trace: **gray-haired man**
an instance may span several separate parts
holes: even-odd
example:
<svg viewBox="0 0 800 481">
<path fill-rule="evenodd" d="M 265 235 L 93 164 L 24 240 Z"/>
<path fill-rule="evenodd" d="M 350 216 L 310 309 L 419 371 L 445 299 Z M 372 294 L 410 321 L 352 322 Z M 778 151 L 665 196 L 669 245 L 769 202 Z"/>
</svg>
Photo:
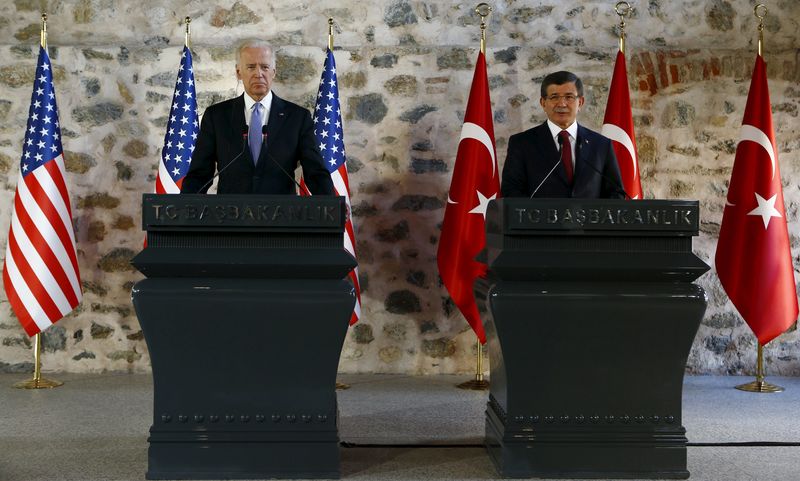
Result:
<svg viewBox="0 0 800 481">
<path fill-rule="evenodd" d="M 185 193 L 206 193 L 214 176 L 218 172 L 218 193 L 288 194 L 295 193 L 294 172 L 298 165 L 302 166 L 305 183 L 313 194 L 332 195 L 334 191 L 330 175 L 323 163 L 317 144 L 310 115 L 305 108 L 280 98 L 271 90 L 276 71 L 275 51 L 268 43 L 258 40 L 250 40 L 239 45 L 236 54 L 236 75 L 245 88 L 241 96 L 209 106 L 204 113 L 190 168 L 183 182 L 181 191 Z"/>
</svg>

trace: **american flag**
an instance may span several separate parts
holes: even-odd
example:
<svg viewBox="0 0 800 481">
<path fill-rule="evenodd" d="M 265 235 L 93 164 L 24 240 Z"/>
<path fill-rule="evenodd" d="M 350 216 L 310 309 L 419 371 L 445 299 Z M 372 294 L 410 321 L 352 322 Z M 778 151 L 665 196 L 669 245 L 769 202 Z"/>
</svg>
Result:
<svg viewBox="0 0 800 481">
<path fill-rule="evenodd" d="M 76 255 L 76 246 L 69 197 L 64 175 L 65 170 L 54 87 L 50 60 L 45 49 L 40 48 L 20 166 L 20 175 L 15 194 L 3 273 L 3 281 L 9 303 L 25 331 L 32 337 L 62 318 L 74 309 L 82 299 L 81 281 Z"/>
<path fill-rule="evenodd" d="M 177 77 L 169 119 L 156 181 L 155 192 L 160 194 L 167 193 L 179 193 L 183 180 L 189 169 L 192 154 L 194 150 L 199 128 L 191 52 L 188 46 L 184 46 L 180 67 Z"/>
<path fill-rule="evenodd" d="M 323 159 L 331 175 L 336 195 L 345 197 L 348 214 L 351 210 L 350 194 L 341 116 L 334 54 L 328 49 L 318 92 L 313 118 L 316 136 Z M 348 274 L 355 288 L 356 302 L 350 323 L 355 324 L 361 316 L 361 306 L 360 289 L 358 277 L 358 267 Z M 355 258 L 355 245 L 354 228 L 350 214 L 348 215 L 345 226 L 344 241 L 344 247 Z"/>
</svg>

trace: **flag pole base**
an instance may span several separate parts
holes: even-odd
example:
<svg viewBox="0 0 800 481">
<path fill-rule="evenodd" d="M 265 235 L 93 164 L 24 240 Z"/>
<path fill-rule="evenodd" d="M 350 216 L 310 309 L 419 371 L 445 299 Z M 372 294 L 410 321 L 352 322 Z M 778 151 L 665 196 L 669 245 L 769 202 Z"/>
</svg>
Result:
<svg viewBox="0 0 800 481">
<path fill-rule="evenodd" d="M 482 379 L 475 379 L 458 384 L 456 387 L 460 389 L 469 390 L 488 390 L 490 386 L 490 382 Z"/>
<path fill-rule="evenodd" d="M 756 380 L 752 382 L 735 386 L 739 390 L 748 392 L 769 393 L 775 393 L 784 391 L 783 387 L 779 386 L 763 381 Z"/>
<path fill-rule="evenodd" d="M 14 384 L 13 387 L 19 389 L 48 389 L 58 387 L 63 385 L 63 382 L 44 378 L 34 379 L 36 378 L 23 381 Z"/>
<path fill-rule="evenodd" d="M 476 370 L 474 379 L 457 385 L 457 388 L 465 390 L 489 390 L 490 383 L 484 379 L 483 360 L 484 351 L 483 346 L 480 341 L 476 341 Z"/>
<path fill-rule="evenodd" d="M 343 383 L 337 381 L 335 387 L 336 390 L 338 391 L 342 390 L 346 390 L 350 388 L 351 387 L 349 384 Z"/>
</svg>

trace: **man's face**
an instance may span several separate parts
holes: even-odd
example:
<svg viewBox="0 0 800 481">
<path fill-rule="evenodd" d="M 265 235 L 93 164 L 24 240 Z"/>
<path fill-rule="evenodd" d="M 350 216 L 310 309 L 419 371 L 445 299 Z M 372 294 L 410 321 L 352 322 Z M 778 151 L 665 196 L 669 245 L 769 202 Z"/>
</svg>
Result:
<svg viewBox="0 0 800 481">
<path fill-rule="evenodd" d="M 551 121 L 563 129 L 568 127 L 577 119 L 577 114 L 584 103 L 585 99 L 578 96 L 578 92 L 575 83 L 571 82 L 559 85 L 549 85 L 547 88 L 547 93 L 546 97 L 540 98 L 540 103 L 548 118 Z"/>
<path fill-rule="evenodd" d="M 256 101 L 263 99 L 270 91 L 272 82 L 275 76 L 275 71 L 271 66 L 272 59 L 271 54 L 268 49 L 260 47 L 247 47 L 241 51 L 239 63 L 236 67 L 237 78 L 243 82 L 245 92 Z"/>
</svg>

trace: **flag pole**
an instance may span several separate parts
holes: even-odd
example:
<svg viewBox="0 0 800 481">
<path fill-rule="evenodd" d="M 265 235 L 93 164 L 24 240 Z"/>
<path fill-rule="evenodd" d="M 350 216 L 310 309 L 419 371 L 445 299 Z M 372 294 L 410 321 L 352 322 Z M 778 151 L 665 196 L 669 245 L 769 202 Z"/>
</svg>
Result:
<svg viewBox="0 0 800 481">
<path fill-rule="evenodd" d="M 190 49 L 191 49 L 191 29 L 190 31 L 191 18 L 188 16 L 186 16 L 184 22 L 185 20 L 185 46 Z"/>
<path fill-rule="evenodd" d="M 737 389 L 749 392 L 770 393 L 783 392 L 784 388 L 765 381 L 765 377 L 763 357 L 763 345 L 758 341 L 757 358 L 757 363 L 756 380 L 752 382 L 735 386 Z M 767 7 L 763 4 L 757 4 L 754 8 L 754 14 L 759 20 L 758 30 L 759 34 L 758 43 L 758 56 L 763 57 L 763 41 L 764 19 L 768 12 Z"/>
<path fill-rule="evenodd" d="M 625 21 L 625 17 L 629 16 L 631 11 L 631 7 L 629 3 L 625 1 L 621 1 L 616 4 L 614 8 L 616 13 L 620 19 L 620 25 L 619 48 L 620 52 L 625 53 L 625 48 L 626 34 L 625 29 L 626 25 Z"/>
<path fill-rule="evenodd" d="M 328 38 L 327 47 L 330 52 L 334 51 L 333 50 L 334 44 L 334 32 L 333 34 L 334 21 L 332 17 L 329 17 L 327 21 L 328 25 Z M 345 383 L 339 382 L 337 379 L 335 387 L 336 390 L 345 390 L 350 388 L 351 386 Z"/>
<path fill-rule="evenodd" d="M 63 385 L 63 382 L 49 379 L 41 377 L 41 332 L 34 335 L 34 369 L 33 378 L 28 380 L 16 383 L 12 386 L 19 389 L 44 389 L 57 387 Z M 40 44 L 42 48 L 47 49 L 47 13 L 42 13 L 41 18 Z"/>
<path fill-rule="evenodd" d="M 328 50 L 333 51 L 334 43 L 334 37 L 333 30 L 334 22 L 332 17 L 328 17 Z"/>
<path fill-rule="evenodd" d="M 488 390 L 490 383 L 484 377 L 483 370 L 483 346 L 479 339 L 476 343 L 476 373 L 474 379 L 458 384 L 456 388 L 468 390 Z M 480 41 L 480 52 L 485 55 L 486 41 L 486 19 L 492 11 L 492 7 L 486 3 L 481 3 L 473 9 L 481 18 L 480 28 L 481 32 Z"/>
<path fill-rule="evenodd" d="M 763 57 L 762 46 L 763 48 L 763 39 L 764 23 L 764 19 L 768 12 L 766 5 L 759 3 L 754 8 L 754 15 L 759 19 L 758 32 L 759 30 L 758 47 L 758 55 Z"/>
</svg>

